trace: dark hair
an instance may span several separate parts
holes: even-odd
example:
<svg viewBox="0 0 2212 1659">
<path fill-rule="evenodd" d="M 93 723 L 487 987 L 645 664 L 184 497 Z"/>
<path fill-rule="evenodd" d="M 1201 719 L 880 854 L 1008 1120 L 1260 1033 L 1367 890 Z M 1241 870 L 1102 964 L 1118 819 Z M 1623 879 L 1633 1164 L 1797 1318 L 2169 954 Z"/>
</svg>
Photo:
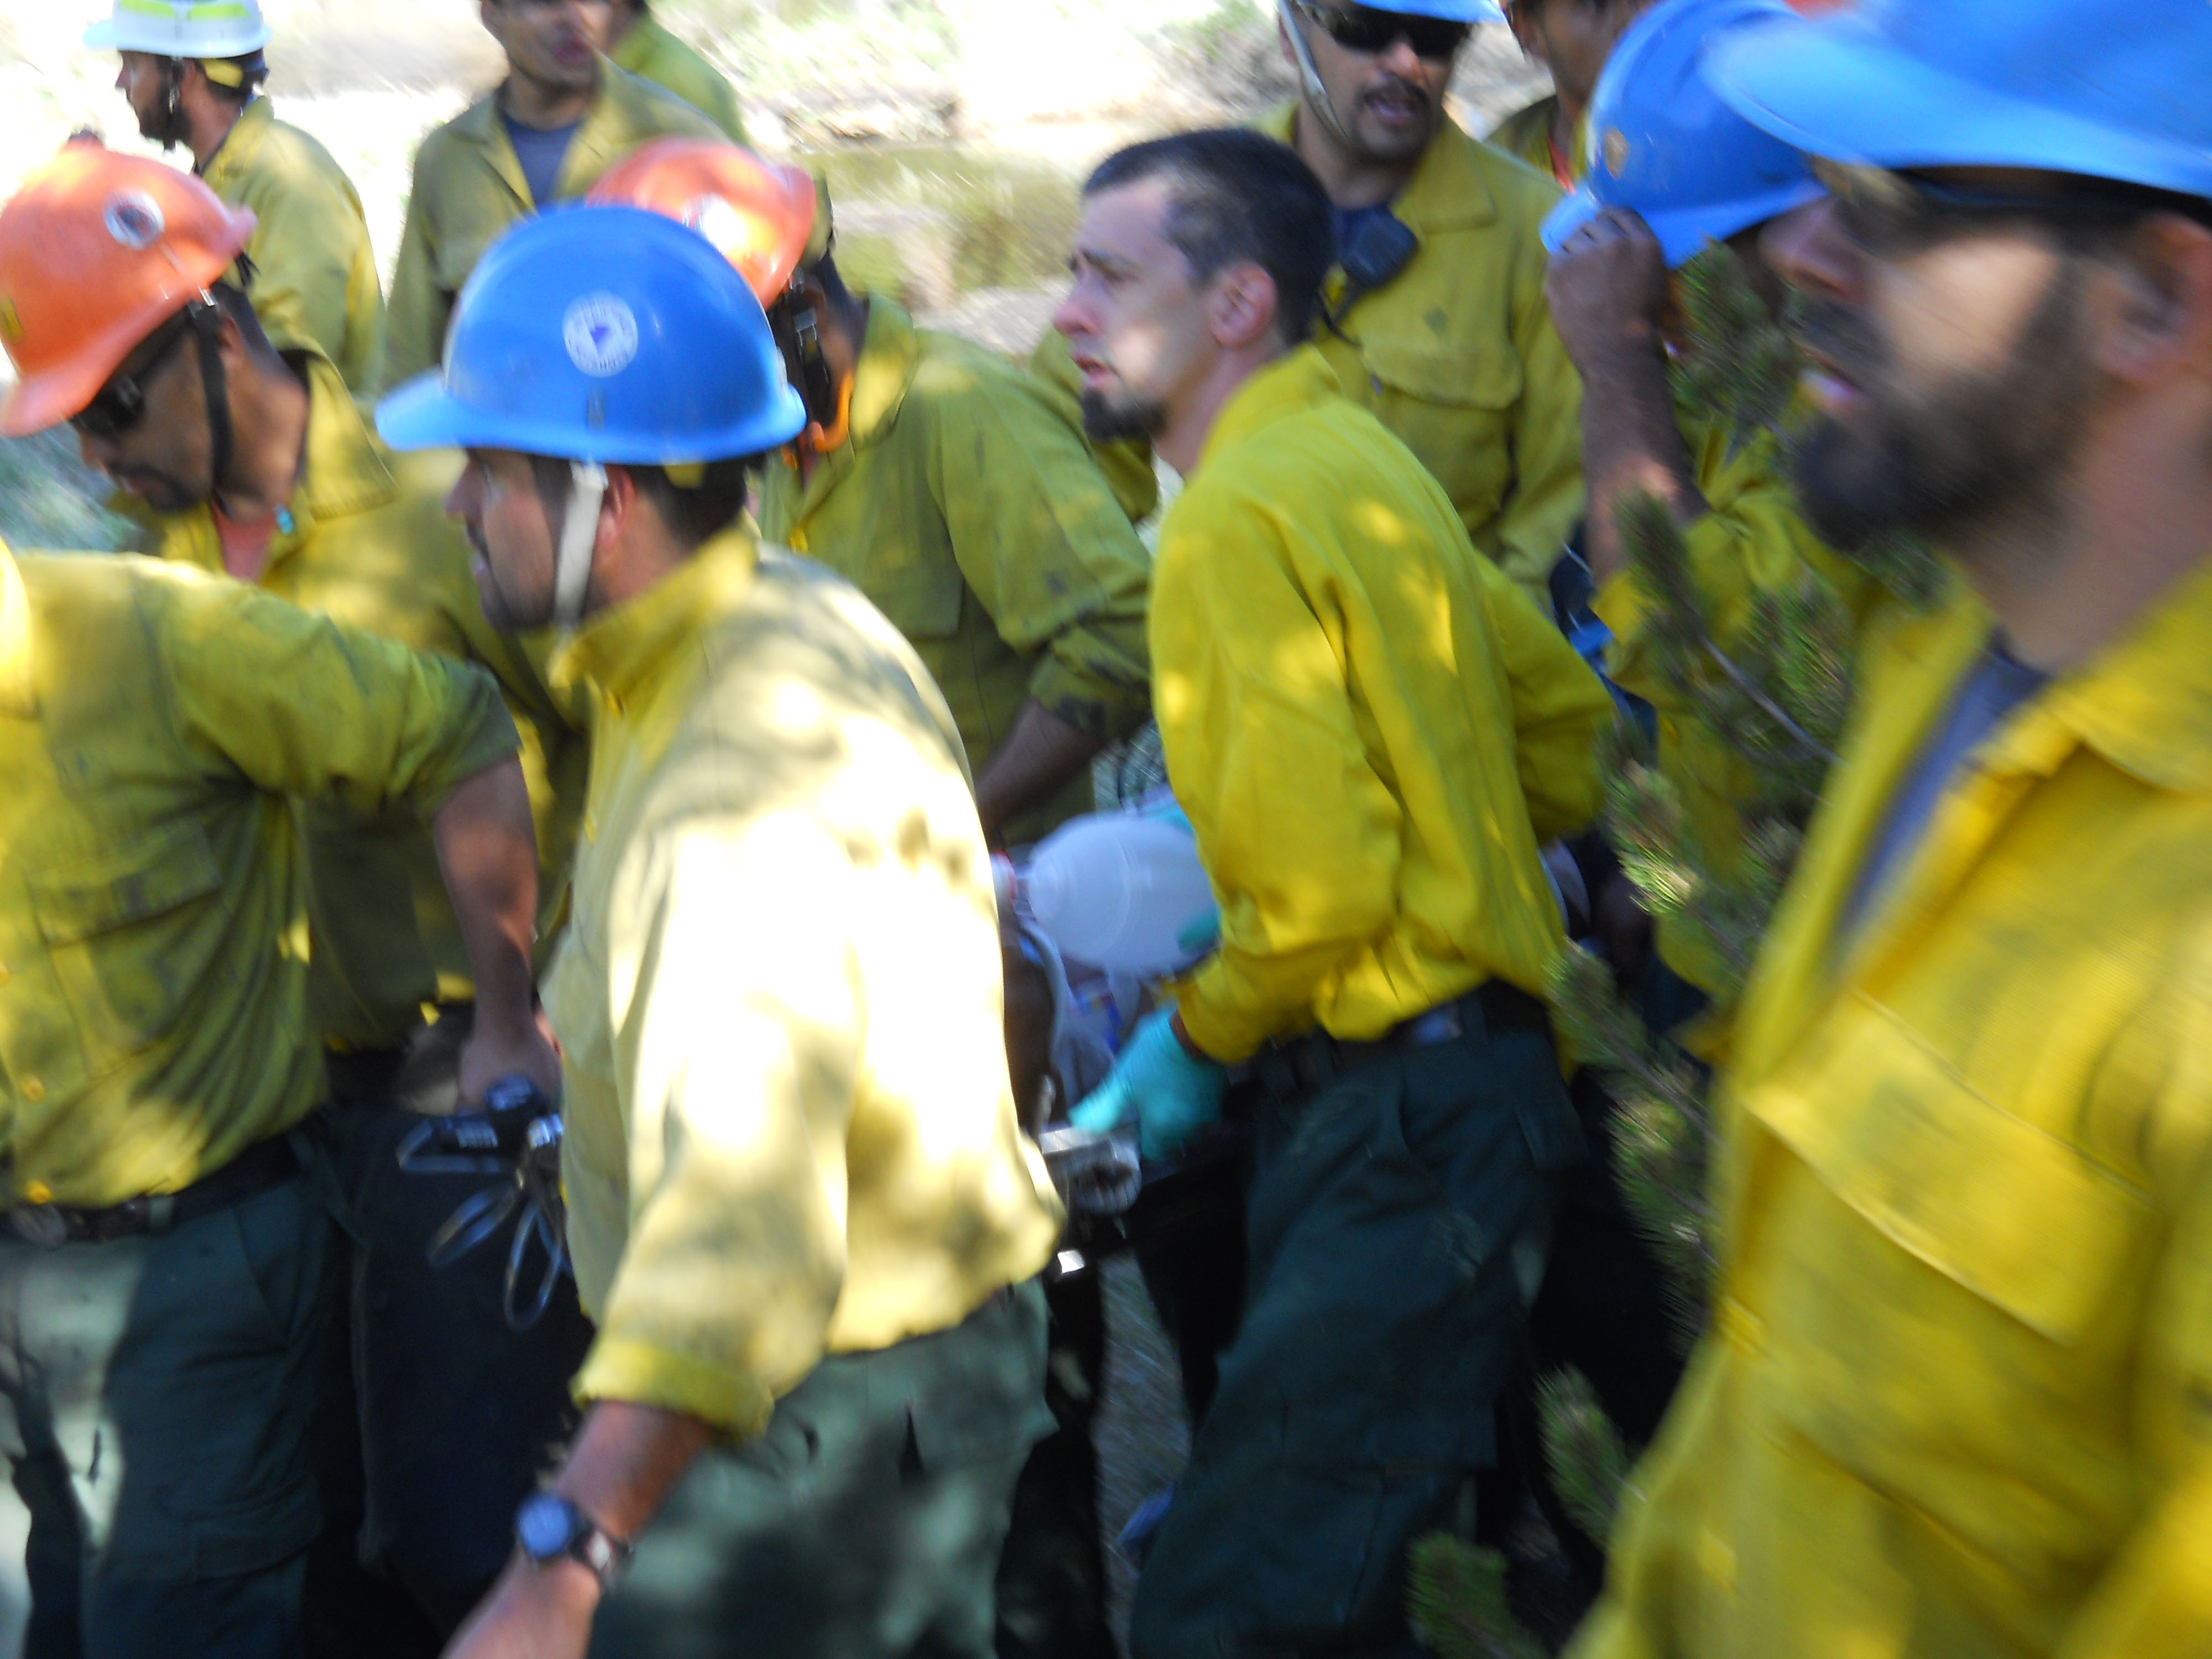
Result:
<svg viewBox="0 0 2212 1659">
<path fill-rule="evenodd" d="M 1202 282 L 1231 264 L 1250 262 L 1267 272 L 1277 289 L 1277 326 L 1285 343 L 1296 344 L 1309 336 L 1322 305 L 1323 286 L 1334 258 L 1334 222 L 1331 203 L 1315 173 L 1287 145 L 1246 129 L 1216 129 L 1180 134 L 1127 148 L 1103 161 L 1085 184 L 1085 197 L 1158 178 L 1166 181 L 1174 201 L 1164 233 Z"/>
<path fill-rule="evenodd" d="M 663 467 L 642 465 L 623 465 L 640 495 L 652 502 L 670 534 L 686 553 L 693 551 L 737 519 L 746 506 L 750 475 L 761 463 L 760 456 L 720 460 L 704 464 L 696 485 L 679 488 Z M 565 459 L 532 456 L 533 481 L 556 539 L 561 532 L 571 491 L 572 464 Z"/>
<path fill-rule="evenodd" d="M 246 291 L 229 281 L 218 281 L 211 284 L 209 291 L 223 313 L 236 327 L 248 355 L 269 362 L 281 361 L 281 354 L 269 338 Z"/>
</svg>

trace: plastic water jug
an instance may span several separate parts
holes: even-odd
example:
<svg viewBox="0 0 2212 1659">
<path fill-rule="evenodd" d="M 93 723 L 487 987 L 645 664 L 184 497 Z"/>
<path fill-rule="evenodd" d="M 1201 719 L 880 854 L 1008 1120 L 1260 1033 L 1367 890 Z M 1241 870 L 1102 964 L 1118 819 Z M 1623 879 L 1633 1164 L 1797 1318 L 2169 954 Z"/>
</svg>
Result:
<svg viewBox="0 0 2212 1659">
<path fill-rule="evenodd" d="M 1096 814 L 1071 820 L 1036 848 L 1021 878 L 1021 898 L 1031 920 L 1066 957 L 1106 969 L 1151 977 L 1182 971 L 1210 951 L 1218 939 L 1218 914 L 1189 828 L 1179 811 L 1170 810 Z"/>
</svg>

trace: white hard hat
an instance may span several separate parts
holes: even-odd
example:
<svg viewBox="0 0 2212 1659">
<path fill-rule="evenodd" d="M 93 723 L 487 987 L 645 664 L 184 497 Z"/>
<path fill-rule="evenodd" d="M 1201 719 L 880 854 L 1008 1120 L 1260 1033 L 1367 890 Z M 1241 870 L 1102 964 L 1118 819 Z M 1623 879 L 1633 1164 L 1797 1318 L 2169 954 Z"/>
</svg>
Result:
<svg viewBox="0 0 2212 1659">
<path fill-rule="evenodd" d="M 83 38 L 84 46 L 96 49 L 139 52 L 171 58 L 207 60 L 244 57 L 262 50 L 272 36 L 258 0 L 114 0 L 112 16 L 88 27 Z"/>
</svg>

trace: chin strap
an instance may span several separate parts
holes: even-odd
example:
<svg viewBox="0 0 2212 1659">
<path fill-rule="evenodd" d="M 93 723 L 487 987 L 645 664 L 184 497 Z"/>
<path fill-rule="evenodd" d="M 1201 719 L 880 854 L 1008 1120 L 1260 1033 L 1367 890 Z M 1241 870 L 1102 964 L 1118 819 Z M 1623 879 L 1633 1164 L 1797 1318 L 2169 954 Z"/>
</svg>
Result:
<svg viewBox="0 0 2212 1659">
<path fill-rule="evenodd" d="M 1291 0 L 1278 0 L 1279 14 L 1297 62 L 1307 100 L 1334 137 L 1349 148 L 1358 150 L 1356 142 L 1340 120 L 1311 53 L 1310 46 L 1298 23 Z"/>
<path fill-rule="evenodd" d="M 592 461 L 571 461 L 571 489 L 564 518 L 555 569 L 554 626 L 563 630 L 574 630 L 581 622 L 600 510 L 608 481 L 604 467 Z"/>
<path fill-rule="evenodd" d="M 228 393 L 227 380 L 220 353 L 220 333 L 223 313 L 211 293 L 204 289 L 186 310 L 196 338 L 210 442 L 210 495 L 220 504 L 234 457 L 234 437 Z"/>
</svg>

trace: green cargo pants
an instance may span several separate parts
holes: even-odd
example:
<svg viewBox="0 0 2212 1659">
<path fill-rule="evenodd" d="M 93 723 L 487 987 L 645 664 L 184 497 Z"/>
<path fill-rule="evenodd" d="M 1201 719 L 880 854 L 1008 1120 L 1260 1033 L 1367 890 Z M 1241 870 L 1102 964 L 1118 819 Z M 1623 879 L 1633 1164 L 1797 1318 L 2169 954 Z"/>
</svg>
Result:
<svg viewBox="0 0 2212 1659">
<path fill-rule="evenodd" d="M 0 1492 L 0 1651 L 40 1659 L 292 1658 L 299 1650 L 305 1552 L 319 1527 L 319 1509 L 307 1436 L 329 1284 L 332 1222 L 310 1182 L 304 1176 L 161 1233 L 41 1249 L 0 1227 L 0 1447 L 14 1478 Z"/>
<path fill-rule="evenodd" d="M 641 1539 L 629 1572 L 596 1614 L 590 1654 L 604 1659 L 991 1659 L 994 1623 L 994 1579 L 1006 1531 L 1014 1485 L 1031 1446 L 1054 1427 L 1043 1400 L 1046 1324 L 1042 1292 L 1034 1282 L 999 1293 L 958 1327 L 870 1353 L 830 1357 L 781 1401 L 762 1437 L 702 1456 L 685 1474 Z"/>
<path fill-rule="evenodd" d="M 1139 1579 L 1130 1644 L 1136 1659 L 1414 1654 L 1404 1613 L 1406 1547 L 1423 1533 L 1472 1522 L 1473 1476 L 1495 1461 L 1494 1402 L 1515 1361 L 1549 1219 L 1555 1171 L 1580 1158 L 1581 1139 L 1547 1036 L 1527 1027 L 1486 1032 L 1471 1000 L 1460 1040 L 1377 1056 L 1304 1095 L 1268 1098 L 1256 1113 L 1247 1226 L 1249 1261 L 1244 1311 L 1174 1501 Z"/>
</svg>

